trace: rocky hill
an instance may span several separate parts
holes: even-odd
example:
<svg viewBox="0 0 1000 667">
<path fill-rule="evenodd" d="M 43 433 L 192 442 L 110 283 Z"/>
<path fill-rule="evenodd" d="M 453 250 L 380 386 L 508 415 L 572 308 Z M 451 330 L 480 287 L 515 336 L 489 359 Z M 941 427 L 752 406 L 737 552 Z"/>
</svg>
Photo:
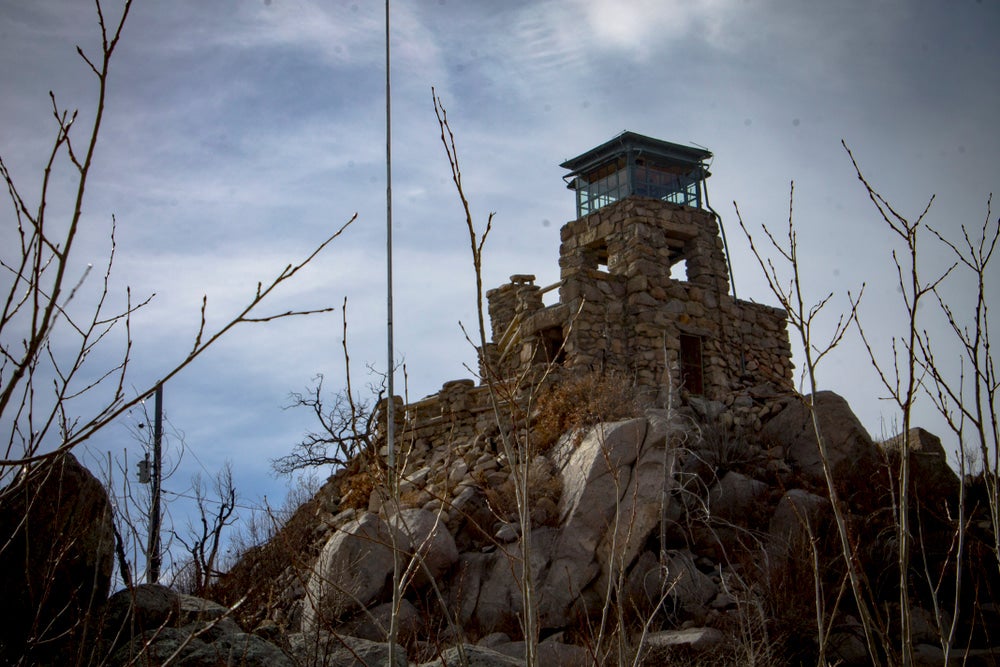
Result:
<svg viewBox="0 0 1000 667">
<path fill-rule="evenodd" d="M 525 659 L 524 564 L 527 553 L 541 665 L 660 664 L 666 655 L 698 661 L 714 655 L 729 664 L 813 664 L 818 654 L 814 581 L 835 586 L 845 578 L 809 411 L 799 397 L 765 395 L 756 402 L 762 428 L 750 433 L 733 431 L 731 411 L 722 403 L 695 399 L 679 410 L 648 409 L 636 417 L 569 431 L 523 467 L 498 453 L 495 437 L 481 433 L 444 448 L 405 452 L 398 509 L 380 488 L 358 482 L 371 472 L 360 468 L 340 472 L 269 544 L 252 553 L 222 580 L 219 590 L 228 603 L 248 595 L 237 615 L 247 627 L 311 642 L 312 660 L 345 640 L 384 643 L 389 627 L 394 544 L 403 556 L 403 593 L 397 616 L 400 642 L 412 664 L 434 663 L 462 648 L 492 649 L 497 665 Z M 870 542 L 858 553 L 885 605 L 894 604 L 890 463 L 892 444 L 874 444 L 841 397 L 823 392 L 814 401 L 842 499 L 856 539 Z M 916 432 L 915 476 L 927 544 L 950 543 L 951 528 L 941 515 L 956 501 L 959 484 L 936 437 Z M 843 600 L 828 612 L 824 651 L 829 659 L 844 664 L 869 664 L 864 637 L 851 605 Z M 933 609 L 914 607 L 916 651 L 928 665 L 942 658 Z M 515 476 L 527 472 L 527 519 L 518 510 Z M 945 565 L 946 555 L 926 550 L 930 572 Z"/>
<path fill-rule="evenodd" d="M 736 431 L 731 405 L 691 397 L 678 409 L 629 407 L 640 413 L 629 418 L 583 422 L 546 443 L 546 419 L 565 402 L 541 401 L 532 417 L 540 448 L 522 462 L 505 457 L 497 427 L 455 441 L 447 448 L 402 447 L 398 506 L 386 493 L 377 459 L 363 456 L 331 478 L 267 543 L 253 549 L 202 600 L 158 586 L 141 585 L 106 598 L 112 550 L 107 531 L 98 484 L 68 458 L 58 478 L 24 478 L 25 490 L 64 479 L 57 502 L 32 518 L 35 531 L 59 530 L 74 513 L 73 569 L 27 573 L 31 582 L 43 575 L 60 584 L 49 591 L 45 607 L 63 629 L 47 650 L 35 645 L 29 661 L 35 664 L 84 664 L 281 665 L 387 665 L 395 550 L 403 582 L 396 612 L 396 665 L 524 665 L 527 628 L 535 628 L 534 654 L 539 665 L 816 664 L 821 648 L 830 664 L 863 665 L 871 662 L 855 604 L 846 590 L 844 566 L 807 401 L 760 388 L 755 404 L 760 430 Z M 823 392 L 813 400 L 843 510 L 858 546 L 854 553 L 880 609 L 898 609 L 892 479 L 896 442 L 873 443 L 841 397 Z M 944 606 L 954 595 L 952 517 L 960 486 L 936 437 L 918 430 L 911 434 L 913 478 L 922 542 L 913 560 L 912 634 L 917 665 L 945 664 L 940 639 L 952 617 Z M 994 664 L 990 647 L 998 625 L 991 597 L 997 583 L 995 564 L 988 564 L 989 527 L 975 515 L 966 536 L 964 577 L 954 650 L 978 664 Z M 10 623 L 0 645 L 9 663 L 26 645 Z M 24 618 L 39 617 L 38 601 L 9 596 L 9 607 Z M 887 615 L 884 640 L 891 646 L 896 629 Z M 598 381 L 589 391 L 606 400 L 610 389 Z M 936 599 L 928 594 L 927 574 L 938 586 Z M 518 479 L 525 481 L 528 499 L 518 499 Z M 818 599 L 817 591 L 840 593 Z"/>
</svg>

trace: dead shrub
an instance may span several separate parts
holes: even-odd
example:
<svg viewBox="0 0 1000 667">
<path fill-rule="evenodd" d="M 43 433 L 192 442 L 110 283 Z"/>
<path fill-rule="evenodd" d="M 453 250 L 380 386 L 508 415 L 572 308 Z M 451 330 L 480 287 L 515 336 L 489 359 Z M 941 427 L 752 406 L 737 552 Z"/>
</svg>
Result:
<svg viewBox="0 0 1000 667">
<path fill-rule="evenodd" d="M 558 383 L 539 397 L 534 413 L 533 430 L 537 452 L 544 452 L 551 448 L 562 435 L 569 431 L 576 431 L 574 444 L 579 444 L 583 437 L 583 430 L 599 423 L 636 417 L 642 410 L 634 384 L 630 378 L 622 373 L 611 371 L 573 375 Z"/>
<path fill-rule="evenodd" d="M 379 482 L 371 468 L 362 468 L 346 477 L 341 487 L 340 505 L 342 509 L 367 509 L 371 493 L 374 491 Z"/>
<path fill-rule="evenodd" d="M 558 505 L 562 492 L 561 478 L 555 473 L 550 462 L 542 456 L 533 460 L 528 471 L 528 496 L 532 527 L 558 525 Z M 485 494 L 488 505 L 493 514 L 502 521 L 512 522 L 518 519 L 519 513 L 513 476 L 509 476 L 500 486 L 485 488 Z"/>
</svg>

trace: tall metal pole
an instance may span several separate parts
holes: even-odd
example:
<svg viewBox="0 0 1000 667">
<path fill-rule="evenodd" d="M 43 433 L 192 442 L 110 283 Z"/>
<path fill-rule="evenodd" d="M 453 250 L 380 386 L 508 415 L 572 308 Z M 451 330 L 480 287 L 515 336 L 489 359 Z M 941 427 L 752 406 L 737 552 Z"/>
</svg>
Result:
<svg viewBox="0 0 1000 667">
<path fill-rule="evenodd" d="M 158 385 L 155 391 L 154 414 L 154 423 L 151 501 L 147 550 L 147 583 L 158 583 L 161 563 L 160 546 L 160 501 L 162 468 L 161 457 L 162 435 L 162 400 L 163 392 L 162 385 Z"/>
<path fill-rule="evenodd" d="M 392 228 L 392 181 L 391 158 L 391 114 L 389 0 L 385 0 L 385 12 L 386 102 L 386 170 L 387 186 L 386 190 L 387 218 L 386 238 L 387 242 L 387 352 L 388 356 L 387 385 L 388 400 L 387 413 L 387 462 L 390 475 L 390 483 L 394 480 L 395 460 L 394 356 L 393 323 Z"/>
<path fill-rule="evenodd" d="M 387 479 L 390 511 L 398 510 L 396 480 L 394 365 L 392 251 L 392 181 L 391 158 L 391 117 L 390 0 L 385 0 L 385 52 L 386 144 L 386 232 L 387 254 L 387 387 L 388 401 L 386 413 Z M 395 531 L 389 530 L 393 555 L 392 605 L 388 635 L 389 651 L 389 665 L 395 665 L 398 628 L 397 619 L 401 595 L 400 587 L 401 569 L 401 558 L 395 536 Z"/>
</svg>

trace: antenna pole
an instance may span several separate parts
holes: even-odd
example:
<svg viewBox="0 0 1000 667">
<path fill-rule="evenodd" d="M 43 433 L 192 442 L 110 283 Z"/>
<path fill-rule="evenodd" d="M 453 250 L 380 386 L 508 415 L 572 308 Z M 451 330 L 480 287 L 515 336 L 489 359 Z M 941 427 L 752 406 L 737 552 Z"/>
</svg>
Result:
<svg viewBox="0 0 1000 667">
<path fill-rule="evenodd" d="M 390 484 L 394 477 L 395 468 L 394 377 L 393 303 L 392 248 L 392 181 L 391 158 L 391 108 L 390 63 L 389 0 L 386 0 L 385 9 L 386 103 L 386 210 L 387 270 L 387 387 L 388 400 L 387 411 L 387 462 L 390 475 Z"/>
<path fill-rule="evenodd" d="M 394 364 L 392 250 L 392 190 L 391 147 L 390 2 L 385 0 L 385 55 L 386 147 L 386 218 L 387 294 L 387 386 L 388 402 L 386 412 L 387 482 L 389 495 L 390 511 L 398 511 L 396 479 Z M 398 632 L 398 612 L 401 599 L 400 583 L 401 575 L 401 559 L 394 530 L 389 530 L 393 557 L 392 606 L 388 633 L 389 655 L 389 665 L 395 665 L 396 653 L 396 639 Z M 392 517 L 392 521 L 397 521 L 398 517 Z"/>
</svg>

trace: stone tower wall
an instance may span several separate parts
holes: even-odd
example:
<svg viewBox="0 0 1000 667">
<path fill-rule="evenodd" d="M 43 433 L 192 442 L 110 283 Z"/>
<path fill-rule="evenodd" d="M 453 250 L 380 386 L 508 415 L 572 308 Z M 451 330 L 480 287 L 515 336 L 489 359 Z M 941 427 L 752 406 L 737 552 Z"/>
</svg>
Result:
<svg viewBox="0 0 1000 667">
<path fill-rule="evenodd" d="M 742 420 L 753 422 L 756 398 L 791 392 L 793 367 L 784 310 L 734 299 L 729 293 L 728 269 L 717 220 L 706 211 L 646 198 L 629 197 L 565 225 L 561 230 L 559 304 L 543 306 L 542 291 L 530 274 L 513 275 L 510 282 L 487 292 L 492 338 L 483 352 L 490 368 L 481 368 L 481 377 L 502 383 L 516 377 L 531 383 L 552 363 L 563 373 L 615 370 L 630 378 L 650 403 L 663 405 L 669 392 L 679 390 L 682 400 L 693 394 L 737 408 Z M 401 429 L 418 448 L 443 446 L 457 438 L 485 432 L 496 419 L 486 387 L 462 379 L 446 383 L 439 393 L 405 407 L 406 422 Z M 700 392 L 688 386 L 691 340 L 700 352 Z M 682 353 L 682 338 L 688 341 L 688 353 Z"/>
</svg>

